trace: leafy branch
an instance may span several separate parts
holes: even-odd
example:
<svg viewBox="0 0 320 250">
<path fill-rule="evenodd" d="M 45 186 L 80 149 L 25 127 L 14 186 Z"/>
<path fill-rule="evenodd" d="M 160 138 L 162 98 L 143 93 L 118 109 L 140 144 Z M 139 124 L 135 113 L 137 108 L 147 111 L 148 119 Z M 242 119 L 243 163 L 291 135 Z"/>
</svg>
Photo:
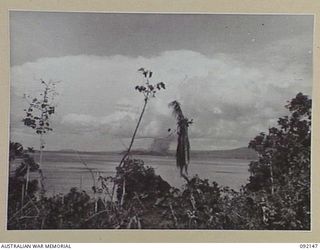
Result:
<svg viewBox="0 0 320 250">
<path fill-rule="evenodd" d="M 43 135 L 53 130 L 50 123 L 50 118 L 55 112 L 55 106 L 53 102 L 55 97 L 59 94 L 55 90 L 57 82 L 51 81 L 47 82 L 43 81 L 45 80 L 40 79 L 43 89 L 39 97 L 31 97 L 29 94 L 28 97 L 25 93 L 24 97 L 30 106 L 26 109 L 24 109 L 25 113 L 25 117 L 22 120 L 25 126 L 32 128 L 40 138 L 39 137 L 40 143 L 39 148 L 40 152 L 39 161 L 39 172 L 41 179 L 42 194 L 44 191 L 44 184 L 43 182 L 44 178 L 41 170 L 43 154 L 43 150 L 45 147 L 45 143 Z M 27 184 L 29 180 L 29 169 L 28 167 L 27 178 Z"/>
<path fill-rule="evenodd" d="M 144 103 L 136 126 L 133 134 L 128 148 L 126 152 L 123 156 L 119 164 L 118 168 L 120 168 L 123 164 L 130 154 L 131 149 L 132 147 L 137 133 L 143 117 L 148 101 L 152 98 L 156 97 L 157 92 L 165 89 L 165 83 L 161 82 L 155 84 L 151 84 L 150 81 L 153 75 L 153 71 L 142 68 L 139 68 L 137 72 L 141 72 L 144 77 L 144 83 L 135 86 L 135 90 L 139 91 L 138 92 L 143 94 L 144 98 Z M 125 179 L 123 179 L 123 185 L 125 185 Z M 123 197 L 121 200 L 121 206 L 123 202 Z M 124 198 L 124 194 L 123 192 L 123 196 Z M 125 190 L 124 187 L 123 190 Z"/>
</svg>

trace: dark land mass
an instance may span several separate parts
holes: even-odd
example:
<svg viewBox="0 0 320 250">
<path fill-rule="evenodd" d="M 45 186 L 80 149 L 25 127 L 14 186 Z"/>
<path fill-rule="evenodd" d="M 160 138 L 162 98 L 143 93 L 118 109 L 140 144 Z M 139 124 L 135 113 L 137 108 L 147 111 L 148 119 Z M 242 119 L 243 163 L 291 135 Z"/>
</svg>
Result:
<svg viewBox="0 0 320 250">
<path fill-rule="evenodd" d="M 190 152 L 192 158 L 201 158 L 208 159 L 212 158 L 235 159 L 250 159 L 254 160 L 257 159 L 257 153 L 253 150 L 246 147 L 242 147 L 234 149 L 226 150 L 218 150 L 204 151 L 200 151 L 194 150 Z M 80 153 L 78 154 L 101 155 L 106 155 L 119 154 L 123 154 L 126 152 L 119 152 L 97 151 L 84 151 L 64 150 L 57 151 L 46 151 L 46 153 L 56 153 L 73 154 Z M 139 150 L 132 150 L 130 154 L 136 156 L 142 155 L 163 156 L 170 156 L 175 157 L 175 151 L 160 152 L 156 151 L 143 150 L 137 149 Z"/>
<path fill-rule="evenodd" d="M 195 150 L 190 152 L 190 157 L 193 158 L 201 158 L 208 159 L 213 158 L 234 159 L 257 159 L 257 155 L 255 151 L 251 149 L 245 147 L 241 147 L 241 148 L 232 149 L 228 150 L 221 150 L 203 151 L 199 151 Z M 145 155 L 166 156 L 175 156 L 175 151 L 161 152 L 152 151 L 140 150 L 132 150 L 130 155 Z"/>
<path fill-rule="evenodd" d="M 258 159 L 258 156 L 256 152 L 252 149 L 246 147 L 243 147 L 234 149 L 227 150 L 223 150 L 205 151 L 192 151 L 191 153 L 191 157 L 202 158 L 218 158 L 237 159 L 250 159 L 254 160 Z"/>
</svg>

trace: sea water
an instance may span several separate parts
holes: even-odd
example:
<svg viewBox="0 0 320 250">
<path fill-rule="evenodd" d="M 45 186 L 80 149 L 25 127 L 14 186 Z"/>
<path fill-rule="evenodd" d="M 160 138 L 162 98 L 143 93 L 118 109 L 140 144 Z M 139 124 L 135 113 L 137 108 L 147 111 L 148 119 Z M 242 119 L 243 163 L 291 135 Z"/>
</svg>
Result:
<svg viewBox="0 0 320 250">
<path fill-rule="evenodd" d="M 88 193 L 92 192 L 92 188 L 99 175 L 106 177 L 115 175 L 115 170 L 121 159 L 121 155 L 116 153 L 99 154 L 83 153 L 44 152 L 43 159 L 42 170 L 45 177 L 44 183 L 48 195 L 63 193 L 67 193 L 73 187 L 87 191 Z M 228 186 L 233 189 L 238 190 L 247 183 L 249 177 L 248 166 L 250 160 L 242 159 L 236 159 L 214 158 L 207 159 L 203 158 L 192 158 L 189 167 L 189 177 L 197 175 L 201 178 L 207 178 L 210 182 L 215 181 L 221 186 Z M 180 188 L 185 184 L 185 180 L 180 177 L 180 173 L 176 166 L 175 158 L 172 156 L 139 155 L 134 158 L 143 160 L 146 165 L 154 168 L 156 174 L 160 176 L 171 185 Z"/>
</svg>

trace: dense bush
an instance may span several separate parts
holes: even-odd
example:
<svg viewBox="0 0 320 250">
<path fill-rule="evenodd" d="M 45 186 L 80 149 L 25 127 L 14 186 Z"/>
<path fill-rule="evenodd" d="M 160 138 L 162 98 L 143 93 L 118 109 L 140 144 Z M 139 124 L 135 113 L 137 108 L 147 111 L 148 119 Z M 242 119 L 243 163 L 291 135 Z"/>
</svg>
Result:
<svg viewBox="0 0 320 250">
<path fill-rule="evenodd" d="M 115 177 L 100 177 L 101 187 L 94 187 L 95 196 L 91 197 L 83 191 L 72 188 L 68 194 L 50 197 L 41 196 L 36 198 L 37 182 L 29 182 L 28 192 L 23 191 L 26 184 L 26 166 L 31 166 L 32 171 L 37 170 L 37 165 L 31 156 L 23 148 L 20 144 L 10 144 L 10 169 L 18 157 L 21 161 L 10 176 L 9 184 L 8 229 L 76 229 L 91 228 L 98 229 L 102 228 L 121 229 L 200 229 L 267 230 L 310 230 L 310 187 L 311 101 L 307 96 L 300 93 L 286 105 L 291 114 L 279 119 L 277 127 L 270 128 L 268 133 L 262 133 L 255 137 L 248 145 L 258 153 L 258 160 L 250 163 L 249 170 L 251 176 L 248 183 L 238 192 L 226 187 L 221 187 L 215 182 L 210 182 L 197 176 L 187 178 L 184 187 L 180 190 L 171 186 L 159 176 L 155 174 L 154 169 L 144 165 L 144 161 L 128 158 L 119 166 Z M 97 190 L 106 197 L 97 196 Z"/>
<path fill-rule="evenodd" d="M 268 134 L 261 133 L 250 142 L 249 146 L 258 152 L 259 156 L 258 161 L 251 162 L 249 170 L 251 174 L 250 181 L 245 187 L 253 193 L 256 201 L 264 202 L 263 210 L 264 224 L 267 229 L 310 229 L 310 171 L 311 165 L 310 161 L 311 143 L 311 99 L 300 93 L 285 106 L 291 112 L 290 116 L 279 118 L 277 127 L 270 128 Z"/>
<path fill-rule="evenodd" d="M 90 200 L 90 196 L 83 191 L 79 191 L 75 188 L 72 188 L 69 193 L 63 196 L 59 195 L 54 196 L 49 198 L 43 198 L 41 205 L 41 210 L 45 212 L 39 217 L 42 217 L 42 228 L 45 229 L 56 229 L 54 228 L 64 229 L 81 228 L 85 222 L 85 220 L 90 214 L 92 210 L 93 206 L 92 202 Z"/>
<path fill-rule="evenodd" d="M 38 181 L 34 180 L 30 181 L 27 177 L 29 172 L 34 172 L 39 170 L 39 166 L 34 160 L 32 156 L 33 150 L 32 148 L 24 149 L 20 143 L 10 142 L 9 149 L 9 175 L 8 198 L 8 225 L 9 229 L 13 220 L 16 225 L 15 225 L 18 229 L 22 229 L 30 227 L 28 220 L 32 219 L 35 214 L 33 204 L 35 199 L 35 195 L 38 189 Z"/>
<path fill-rule="evenodd" d="M 128 181 L 125 188 L 128 192 L 125 196 L 125 202 L 121 207 L 118 200 L 113 202 L 107 201 L 95 212 L 96 201 L 88 196 L 84 191 L 79 191 L 74 188 L 67 195 L 44 198 L 36 202 L 39 212 L 34 220 L 29 220 L 28 224 L 23 228 L 15 221 L 11 222 L 10 229 L 54 229 L 113 228 L 122 229 L 120 228 L 187 229 L 282 229 L 275 223 L 271 227 L 265 217 L 269 220 L 274 213 L 271 209 L 270 202 L 274 205 L 282 203 L 282 209 L 274 219 L 287 221 L 291 220 L 291 224 L 282 224 L 283 229 L 293 229 L 293 223 L 298 223 L 293 216 L 290 209 L 291 203 L 286 203 L 293 198 L 287 195 L 288 199 L 284 200 L 278 194 L 271 198 L 264 191 L 254 192 L 246 190 L 237 192 L 228 188 L 221 187 L 215 182 L 211 183 L 207 180 L 203 180 L 196 176 L 190 179 L 181 190 L 171 187 L 158 176 L 153 174 L 153 169 L 144 166 L 142 161 L 132 160 L 125 164 L 128 171 L 125 175 Z M 131 182 L 133 177 L 139 179 L 139 185 L 132 187 L 137 182 Z M 122 189 L 120 184 L 118 192 Z M 146 188 L 150 184 L 150 189 Z"/>
<path fill-rule="evenodd" d="M 141 160 L 132 159 L 128 159 L 122 166 L 117 168 L 115 183 L 117 186 L 117 197 L 120 202 L 123 194 L 123 189 L 125 186 L 124 200 L 125 202 L 129 201 L 137 195 L 141 196 L 145 200 L 149 199 L 153 200 L 160 196 L 167 193 L 170 189 L 170 185 L 161 178 L 160 176 L 156 175 L 153 168 L 144 166 L 144 162 Z"/>
</svg>

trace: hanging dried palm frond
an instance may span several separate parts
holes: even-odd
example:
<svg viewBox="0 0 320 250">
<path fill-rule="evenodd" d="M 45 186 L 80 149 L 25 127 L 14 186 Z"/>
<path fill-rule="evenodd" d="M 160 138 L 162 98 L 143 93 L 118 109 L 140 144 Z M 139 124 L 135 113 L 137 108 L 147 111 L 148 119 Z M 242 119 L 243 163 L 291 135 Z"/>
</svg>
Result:
<svg viewBox="0 0 320 250">
<path fill-rule="evenodd" d="M 178 136 L 177 141 L 176 160 L 176 164 L 179 169 L 180 169 L 180 173 L 182 177 L 185 177 L 183 171 L 185 171 L 185 174 L 188 175 L 188 167 L 190 159 L 190 144 L 188 136 L 188 128 L 191 123 L 192 125 L 192 120 L 190 120 L 184 116 L 181 107 L 180 103 L 178 101 L 174 101 L 170 103 L 169 102 L 169 107 L 173 109 L 173 115 L 176 117 L 177 121 L 177 134 Z"/>
</svg>

